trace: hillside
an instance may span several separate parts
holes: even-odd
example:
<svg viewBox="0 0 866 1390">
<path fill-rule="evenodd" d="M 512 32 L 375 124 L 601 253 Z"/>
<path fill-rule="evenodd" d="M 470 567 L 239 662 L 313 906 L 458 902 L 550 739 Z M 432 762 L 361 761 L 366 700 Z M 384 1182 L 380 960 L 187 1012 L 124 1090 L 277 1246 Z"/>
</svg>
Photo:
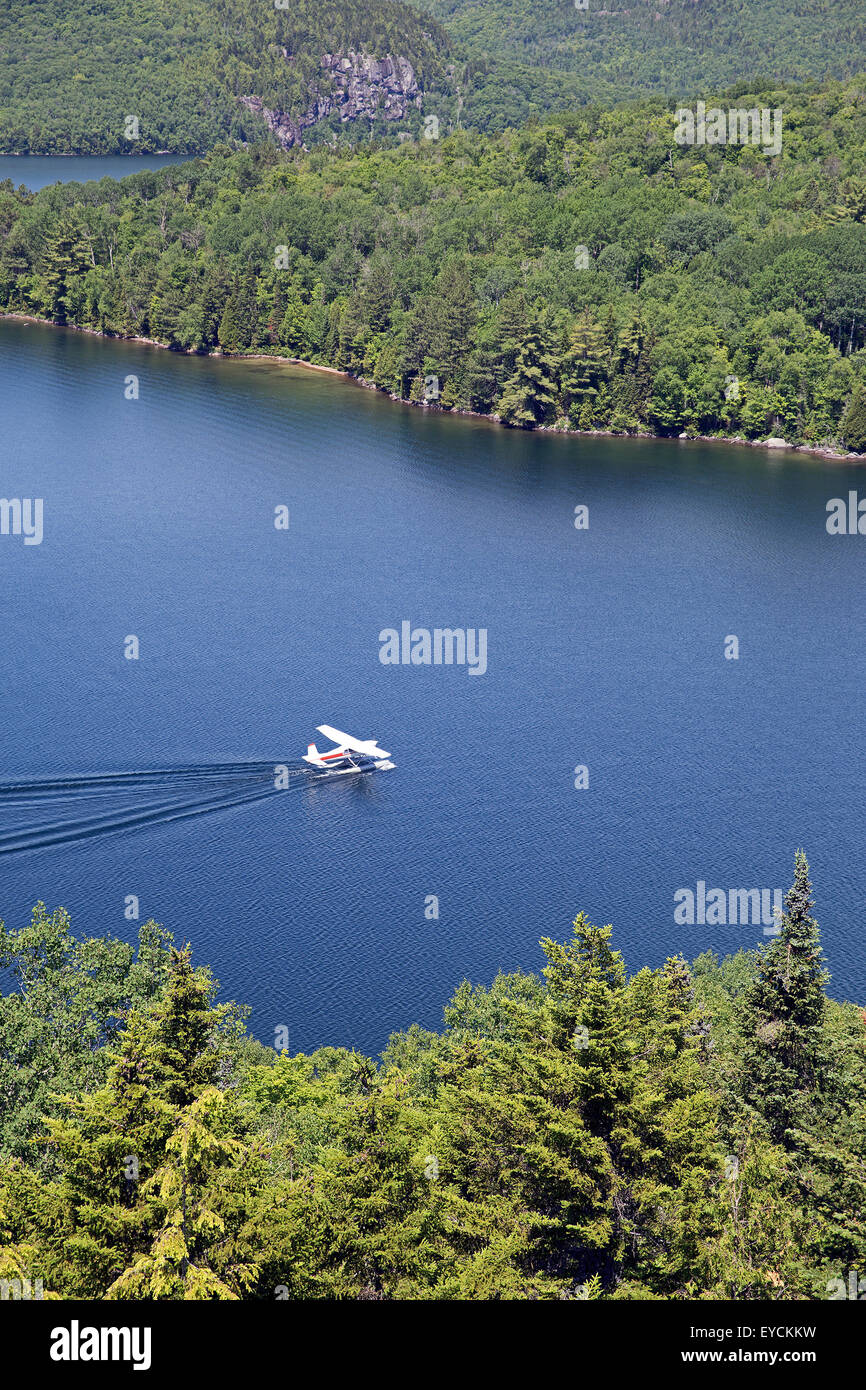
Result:
<svg viewBox="0 0 866 1390">
<path fill-rule="evenodd" d="M 419 133 L 423 92 L 446 120 L 453 106 L 452 85 L 444 67 L 449 60 L 449 42 L 438 26 L 395 0 L 294 0 L 283 10 L 259 0 L 116 0 L 10 0 L 0 11 L 0 151 L 8 153 L 99 153 L 200 152 L 222 139 L 253 141 L 266 136 L 269 124 L 284 145 L 330 135 L 348 126 L 366 137 L 398 127 Z M 128 117 L 138 117 L 138 136 L 128 136 Z"/>
<path fill-rule="evenodd" d="M 205 160 L 102 184 L 56 186 L 33 196 L 0 185 L 0 308 L 115 334 L 151 337 L 175 349 L 285 355 L 337 367 L 401 398 L 496 416 L 512 426 L 710 434 L 866 449 L 866 89 L 861 79 L 810 94 L 778 88 L 758 100 L 783 112 L 781 155 L 753 146 L 678 146 L 673 112 L 651 102 L 614 112 L 589 110 L 498 137 L 465 132 L 390 148 L 216 150 Z"/>
<path fill-rule="evenodd" d="M 83 0 L 9 0 L 0 10 L 0 153 L 97 153 L 204 152 L 219 141 L 254 142 L 270 132 L 282 146 L 371 138 L 395 143 L 408 132 L 417 137 L 431 115 L 444 133 L 455 125 L 492 132 L 524 124 L 530 118 L 589 103 L 606 105 L 650 94 L 684 98 L 741 81 L 797 82 L 856 76 L 866 51 L 866 13 L 860 0 L 588 0 L 589 10 L 578 10 L 573 0 L 552 0 L 541 7 L 526 0 L 414 0 L 320 0 L 234 0 Z M 129 136 L 128 117 L 138 117 L 138 134 Z"/>
<path fill-rule="evenodd" d="M 757 79 L 789 83 L 851 77 L 862 71 L 866 44 L 866 9 L 860 0 L 677 0 L 579 0 L 548 0 L 541 6 L 533 0 L 412 0 L 417 9 L 430 13 L 443 24 L 457 48 L 475 63 L 475 94 L 469 103 L 472 122 L 494 128 L 508 102 L 521 114 L 563 108 L 585 100 L 611 102 L 651 94 L 687 97 L 742 80 L 754 86 Z M 496 72 L 497 80 L 491 83 L 487 72 Z"/>
</svg>

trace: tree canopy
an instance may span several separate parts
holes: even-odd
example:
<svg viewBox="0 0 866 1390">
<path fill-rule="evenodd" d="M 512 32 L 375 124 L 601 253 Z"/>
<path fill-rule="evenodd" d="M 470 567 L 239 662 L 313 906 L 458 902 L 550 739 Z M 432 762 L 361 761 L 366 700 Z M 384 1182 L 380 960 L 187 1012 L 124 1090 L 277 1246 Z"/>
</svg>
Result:
<svg viewBox="0 0 866 1390">
<path fill-rule="evenodd" d="M 805 857 L 799 853 L 778 936 L 765 946 L 722 961 L 708 951 L 690 966 L 679 956 L 630 976 L 610 932 L 578 914 L 569 940 L 544 939 L 542 974 L 499 974 L 489 986 L 462 984 L 446 1007 L 443 1030 L 394 1033 L 378 1064 L 353 1051 L 325 1046 L 308 1055 L 273 1051 L 247 1037 L 235 1006 L 216 1003 L 217 983 L 162 931 L 148 923 L 136 956 L 111 940 L 74 942 L 64 916 L 37 911 L 31 928 L 4 934 L 4 959 L 19 973 L 21 1010 L 82 1034 L 77 1064 L 64 1059 L 48 1032 L 22 1031 L 17 1009 L 0 1009 L 0 1047 L 5 1065 L 52 1076 L 41 1107 L 0 1111 L 0 1278 L 42 1280 L 46 1297 L 108 1299 L 819 1299 L 866 1259 L 866 1019 L 862 1008 L 828 999 Z"/>
<path fill-rule="evenodd" d="M 739 103 L 782 110 L 784 138 L 779 156 L 757 145 L 680 146 L 674 140 L 675 112 L 660 102 L 574 113 L 494 137 L 460 131 L 439 140 L 287 152 L 264 143 L 239 152 L 220 145 L 205 159 L 112 182 L 56 185 L 35 195 L 0 184 L 0 308 L 108 333 L 150 337 L 176 350 L 281 355 L 337 367 L 393 395 L 442 409 L 471 409 L 517 426 L 714 435 L 863 448 L 863 389 L 866 385 L 866 89 L 862 78 L 810 92 L 783 88 L 740 96 Z"/>
</svg>

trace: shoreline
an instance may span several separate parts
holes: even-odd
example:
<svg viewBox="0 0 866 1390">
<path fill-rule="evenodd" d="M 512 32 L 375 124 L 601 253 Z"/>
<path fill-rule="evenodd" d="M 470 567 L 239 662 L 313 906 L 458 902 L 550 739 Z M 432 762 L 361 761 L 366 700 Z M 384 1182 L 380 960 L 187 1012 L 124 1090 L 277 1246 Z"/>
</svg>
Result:
<svg viewBox="0 0 866 1390">
<path fill-rule="evenodd" d="M 133 151 L 120 151 L 113 154 L 109 153 L 90 154 L 78 152 L 61 152 L 35 153 L 30 151 L 0 152 L 0 158 L 29 158 L 33 159 L 66 158 L 76 159 L 89 158 L 145 158 L 153 155 L 166 156 L 176 155 L 178 159 L 198 158 L 203 156 L 197 155 L 185 155 L 167 150 L 147 151 L 137 153 Z"/>
<path fill-rule="evenodd" d="M 499 416 L 458 408 L 451 410 L 405 399 L 345 370 L 298 358 L 269 353 L 226 353 L 222 351 L 199 352 L 192 349 L 178 349 L 154 339 L 141 336 L 104 333 L 96 329 L 70 324 L 62 324 L 34 315 L 21 312 L 0 312 L 0 320 L 19 320 L 86 334 L 110 341 L 138 343 L 183 356 L 198 357 L 235 362 L 260 361 L 280 363 L 341 377 L 347 382 L 388 397 L 391 401 L 424 411 L 433 411 L 443 415 L 471 417 L 504 428 Z M 669 442 L 693 442 L 740 445 L 773 453 L 794 452 L 842 463 L 866 463 L 866 454 L 836 451 L 828 446 L 796 445 L 771 437 L 771 441 L 749 440 L 742 436 L 677 434 L 666 436 L 645 432 L 631 434 L 604 429 L 582 430 L 570 427 L 564 430 L 551 425 L 540 425 L 523 433 L 548 433 L 562 437 L 628 439 Z"/>
</svg>

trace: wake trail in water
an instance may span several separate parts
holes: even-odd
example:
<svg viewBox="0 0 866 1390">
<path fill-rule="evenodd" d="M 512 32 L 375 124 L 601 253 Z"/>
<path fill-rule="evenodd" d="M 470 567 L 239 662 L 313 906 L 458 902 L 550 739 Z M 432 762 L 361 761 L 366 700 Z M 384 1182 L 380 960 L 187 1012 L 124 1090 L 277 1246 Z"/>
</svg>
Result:
<svg viewBox="0 0 866 1390">
<path fill-rule="evenodd" d="M 81 791 L 123 789 L 129 787 L 138 788 L 147 784 L 176 786 L 182 783 L 186 784 L 216 780 L 234 781 L 246 778 L 273 779 L 276 762 L 248 762 L 206 765 L 192 765 L 173 768 L 148 769 L 52 779 L 0 783 L 0 804 L 6 799 L 26 792 L 42 796 L 53 796 L 61 792 L 75 793 Z"/>
<path fill-rule="evenodd" d="M 86 840 L 95 836 L 166 823 L 258 801 L 284 790 L 299 790 L 310 776 L 306 769 L 283 764 L 288 770 L 288 787 L 275 787 L 275 761 L 152 769 L 0 784 L 0 855 Z M 19 821 L 25 811 L 29 818 L 41 811 L 47 819 L 24 825 Z"/>
</svg>

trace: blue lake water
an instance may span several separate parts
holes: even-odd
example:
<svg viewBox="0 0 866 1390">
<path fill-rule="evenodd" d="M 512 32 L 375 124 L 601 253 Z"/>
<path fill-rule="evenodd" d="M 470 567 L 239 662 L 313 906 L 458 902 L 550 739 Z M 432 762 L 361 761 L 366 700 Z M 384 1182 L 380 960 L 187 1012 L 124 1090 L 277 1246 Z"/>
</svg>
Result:
<svg viewBox="0 0 866 1390">
<path fill-rule="evenodd" d="M 148 155 L 80 156 L 18 156 L 0 155 L 0 182 L 10 178 L 16 188 L 22 184 L 33 192 L 57 182 L 100 180 L 106 177 L 118 179 L 143 170 L 154 170 L 170 164 L 185 162 L 186 156 L 174 154 L 165 155 L 152 154 Z"/>
<path fill-rule="evenodd" d="M 251 1031 L 268 1042 L 285 1025 L 293 1051 L 327 1042 L 378 1052 L 391 1032 L 414 1021 L 438 1028 L 443 1005 L 462 978 L 488 982 L 498 970 L 541 967 L 540 936 L 566 937 L 578 909 L 612 924 L 629 968 L 762 942 L 760 925 L 677 926 L 673 898 L 679 887 L 788 888 L 797 846 L 809 854 L 834 994 L 866 1000 L 866 950 L 862 944 L 866 538 L 827 535 L 825 503 L 861 482 L 856 468 L 727 445 L 524 435 L 480 421 L 418 411 L 324 374 L 280 364 L 196 359 L 23 322 L 0 322 L 1 495 L 45 500 L 42 544 L 0 534 L 0 576 L 4 597 L 2 691 L 4 769 L 0 800 L 0 916 L 19 926 L 37 899 L 68 908 L 77 932 L 135 936 L 123 912 L 129 894 L 213 967 L 226 995 L 252 1005 Z M 381 664 L 379 632 L 407 620 L 415 627 L 486 628 L 489 669 Z M 299 760 L 321 722 L 380 739 L 398 764 L 393 772 L 316 782 Z M 273 789 L 272 768 L 290 765 L 289 787 Z M 575 505 L 589 506 L 589 530 L 574 529 Z M 740 660 L 724 660 L 725 637 L 739 637 Z M 289 531 L 274 528 L 274 507 L 289 507 Z M 576 764 L 589 767 L 589 788 L 574 789 Z M 124 399 L 128 375 L 139 376 L 140 399 Z M 128 635 L 140 639 L 139 660 L 123 657 Z M 439 920 L 424 917 L 430 895 L 439 898 Z"/>
</svg>

